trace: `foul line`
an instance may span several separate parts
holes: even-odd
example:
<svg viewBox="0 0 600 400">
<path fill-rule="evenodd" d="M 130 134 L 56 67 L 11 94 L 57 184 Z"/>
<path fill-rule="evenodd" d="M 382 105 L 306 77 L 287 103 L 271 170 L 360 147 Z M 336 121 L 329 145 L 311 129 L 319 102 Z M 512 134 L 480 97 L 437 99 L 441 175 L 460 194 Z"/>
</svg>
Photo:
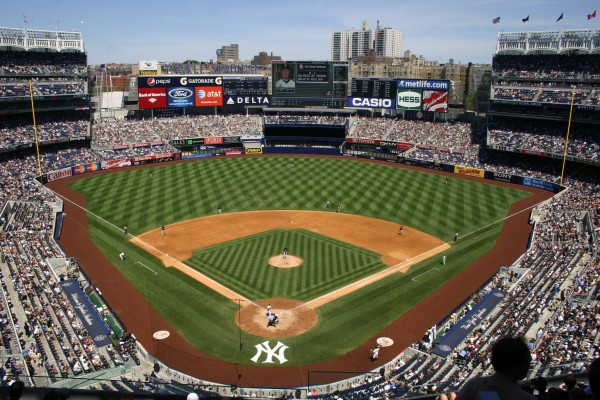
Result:
<svg viewBox="0 0 600 400">
<path fill-rule="evenodd" d="M 418 278 L 426 274 L 427 274 L 432 271 L 437 270 L 437 268 L 433 268 L 429 270 L 412 278 L 413 281 L 416 281 L 417 279 Z"/>
<path fill-rule="evenodd" d="M 210 288 L 212 287 L 205 282 L 209 282 L 216 287 L 222 288 L 223 292 L 213 289 L 213 290 L 232 301 L 245 301 L 258 307 L 260 307 L 252 301 L 223 285 L 211 278 L 190 267 L 182 262 L 161 251 L 150 244 L 142 240 L 137 236 L 128 233 L 125 235 L 131 237 L 130 242 L 135 245 L 142 247 L 132 242 L 135 240 L 152 250 L 163 257 L 168 259 L 182 266 L 181 268 L 175 267 L 187 275 Z M 124 231 L 123 230 L 110 222 L 68 198 L 47 187 L 45 188 L 58 197 L 97 218 L 108 225 L 120 231 Z M 234 296 L 230 298 L 223 293 L 228 292 Z M 197 275 L 200 279 L 195 278 L 191 275 Z"/>
<path fill-rule="evenodd" d="M 293 308 L 292 311 L 312 304 L 317 302 L 317 306 L 309 308 L 315 308 L 335 299 L 342 297 L 354 290 L 359 289 L 384 278 L 413 263 L 415 259 L 434 251 L 441 247 L 448 245 L 454 241 L 449 241 L 442 244 L 393 266 L 355 282 L 338 289 L 332 291 Z M 530 210 L 545 202 L 545 200 L 525 208 L 496 221 L 490 223 L 464 235 L 462 237 L 467 237 L 484 230 L 494 225 L 516 216 L 522 213 Z M 413 279 L 437 269 L 438 268 L 434 268 L 426 272 L 412 279 Z"/>
<path fill-rule="evenodd" d="M 156 275 L 158 275 L 158 272 L 155 271 L 139 261 L 134 264 L 139 264 L 146 268 L 147 269 L 151 271 Z"/>
</svg>

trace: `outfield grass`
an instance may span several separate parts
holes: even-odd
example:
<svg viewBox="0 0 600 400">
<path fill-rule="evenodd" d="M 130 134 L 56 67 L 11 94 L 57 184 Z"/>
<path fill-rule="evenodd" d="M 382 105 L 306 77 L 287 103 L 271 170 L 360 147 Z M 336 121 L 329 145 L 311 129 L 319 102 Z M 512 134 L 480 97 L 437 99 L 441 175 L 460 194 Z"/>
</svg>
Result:
<svg viewBox="0 0 600 400">
<path fill-rule="evenodd" d="M 134 285 L 191 344 L 207 354 L 233 362 L 253 364 L 250 360 L 256 350 L 252 346 L 264 340 L 242 332 L 246 346 L 239 352 L 239 332 L 234 320 L 238 306 L 177 271 L 163 268 L 158 260 L 127 241 L 120 229 L 127 224 L 130 233 L 139 234 L 166 224 L 215 213 L 219 203 L 226 212 L 274 209 L 325 210 L 325 202 L 328 198 L 334 206 L 340 204 L 342 212 L 363 215 L 391 221 L 420 230 L 449 242 L 457 229 L 462 239 L 446 253 L 452 262 L 440 272 L 428 274 L 414 282 L 411 278 L 440 265 L 438 258 L 427 260 L 413 267 L 406 275 L 396 274 L 319 308 L 320 323 L 309 332 L 282 341 L 291 348 L 288 364 L 302 364 L 328 359 L 356 347 L 437 288 L 492 247 L 501 227 L 493 223 L 505 217 L 510 204 L 527 196 L 528 192 L 467 180 L 450 178 L 447 186 L 443 176 L 350 159 L 304 157 L 242 157 L 238 158 L 221 158 L 153 167 L 151 177 L 147 169 L 126 170 L 76 181 L 69 185 L 86 196 L 89 209 L 109 223 L 90 215 L 89 224 L 92 239 Z M 242 253 L 234 255 L 220 253 L 217 249 L 221 246 L 231 253 L 233 244 L 222 244 L 199 253 L 200 260 L 213 269 L 218 265 L 230 267 L 238 265 Z M 237 278 L 253 296 L 276 297 L 265 288 L 255 287 L 252 279 L 234 268 L 218 272 L 225 278 L 234 273 L 242 273 Z M 300 299 L 308 298 L 316 275 L 300 285 L 289 288 Z M 118 252 L 127 250 L 127 265 L 118 261 Z M 156 276 L 136 262 L 158 271 Z M 465 233 L 480 230 L 477 234 L 465 237 Z M 309 255 L 297 254 L 305 259 Z"/>
</svg>

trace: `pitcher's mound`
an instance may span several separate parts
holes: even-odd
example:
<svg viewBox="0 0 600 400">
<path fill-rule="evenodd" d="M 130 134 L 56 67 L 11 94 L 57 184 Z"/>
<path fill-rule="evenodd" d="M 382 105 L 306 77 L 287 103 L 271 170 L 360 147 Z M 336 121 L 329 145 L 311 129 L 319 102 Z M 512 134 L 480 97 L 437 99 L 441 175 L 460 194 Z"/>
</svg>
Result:
<svg viewBox="0 0 600 400">
<path fill-rule="evenodd" d="M 302 258 L 290 255 L 287 255 L 285 259 L 280 255 L 271 257 L 268 261 L 270 265 L 275 267 L 282 268 L 292 268 L 297 267 L 303 264 L 303 260 Z"/>
<path fill-rule="evenodd" d="M 311 308 L 302 306 L 303 303 L 294 300 L 277 298 L 279 299 L 268 299 L 257 301 L 256 304 L 250 304 L 243 307 L 236 315 L 236 323 L 245 331 L 256 336 L 267 337 L 284 337 L 293 336 L 308 331 L 316 325 L 318 318 L 317 313 Z M 274 326 L 267 327 L 267 306 L 269 303 L 272 307 L 271 312 L 279 317 L 279 323 Z"/>
</svg>

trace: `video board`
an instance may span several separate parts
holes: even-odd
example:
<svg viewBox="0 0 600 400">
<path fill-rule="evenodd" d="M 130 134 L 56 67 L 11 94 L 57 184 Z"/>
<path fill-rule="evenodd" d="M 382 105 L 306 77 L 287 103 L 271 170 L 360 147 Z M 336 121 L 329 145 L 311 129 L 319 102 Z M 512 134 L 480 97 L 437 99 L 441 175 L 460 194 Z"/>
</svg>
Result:
<svg viewBox="0 0 600 400">
<path fill-rule="evenodd" d="M 396 103 L 396 109 L 429 111 L 438 112 L 448 112 L 448 91 L 450 90 L 451 84 L 449 80 L 403 79 L 398 79 L 398 89 Z"/>
<path fill-rule="evenodd" d="M 385 78 L 353 78 L 351 85 L 351 95 L 348 99 L 348 106 L 353 107 L 386 108 L 396 108 L 397 79 Z"/>
<path fill-rule="evenodd" d="M 343 62 L 311 61 L 288 61 L 272 63 L 272 85 L 273 105 L 286 107 L 322 106 L 330 107 L 336 104 L 343 106 L 347 97 L 348 83 L 348 64 Z"/>
<path fill-rule="evenodd" d="M 347 107 L 370 108 L 376 108 L 441 112 L 448 112 L 448 92 L 451 86 L 450 80 L 405 79 L 401 78 L 396 79 L 382 78 L 353 78 L 351 85 L 351 95 L 347 100 Z"/>
<path fill-rule="evenodd" d="M 271 97 L 268 92 L 268 79 L 266 76 L 254 77 L 223 77 L 223 82 L 224 106 L 269 106 L 271 103 Z"/>
<path fill-rule="evenodd" d="M 194 76 L 148 76 L 138 77 L 138 87 L 139 109 L 204 107 L 239 106 L 253 105 L 270 106 L 270 97 L 268 93 L 268 78 L 264 77 L 204 76 L 196 75 Z"/>
</svg>

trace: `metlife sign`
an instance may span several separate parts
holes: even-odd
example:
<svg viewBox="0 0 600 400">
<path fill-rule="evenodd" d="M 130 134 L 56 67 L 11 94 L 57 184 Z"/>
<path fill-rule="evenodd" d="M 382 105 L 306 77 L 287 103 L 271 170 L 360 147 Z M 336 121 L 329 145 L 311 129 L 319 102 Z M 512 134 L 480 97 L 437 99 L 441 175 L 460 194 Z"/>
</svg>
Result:
<svg viewBox="0 0 600 400">
<path fill-rule="evenodd" d="M 351 107 L 366 108 L 380 108 L 391 109 L 396 108 L 395 99 L 367 98 L 369 97 L 348 97 L 347 106 Z"/>
<path fill-rule="evenodd" d="M 399 79 L 397 84 L 398 89 L 430 90 L 445 91 L 449 91 L 450 87 L 450 80 L 435 80 L 413 79 Z"/>
</svg>

